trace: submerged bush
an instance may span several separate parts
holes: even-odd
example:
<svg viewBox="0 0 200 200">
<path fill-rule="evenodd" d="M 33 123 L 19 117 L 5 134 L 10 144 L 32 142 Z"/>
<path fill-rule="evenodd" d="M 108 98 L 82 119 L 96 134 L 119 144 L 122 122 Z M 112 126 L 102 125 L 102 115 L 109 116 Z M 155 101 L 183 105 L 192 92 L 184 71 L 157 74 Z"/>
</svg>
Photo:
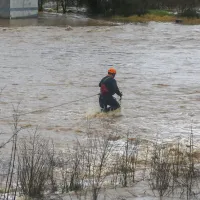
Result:
<svg viewBox="0 0 200 200">
<path fill-rule="evenodd" d="M 40 197 L 42 196 L 45 189 L 45 185 L 48 180 L 49 180 L 51 175 L 53 155 L 52 148 L 49 141 L 44 139 L 40 137 L 36 134 L 27 139 L 24 139 L 19 147 L 18 166 L 19 164 L 19 178 L 21 189 L 24 195 L 31 197 Z"/>
<path fill-rule="evenodd" d="M 194 9 L 188 9 L 184 11 L 182 11 L 184 12 L 179 15 L 183 17 L 194 18 L 199 18 L 200 16 L 200 14 Z"/>
</svg>

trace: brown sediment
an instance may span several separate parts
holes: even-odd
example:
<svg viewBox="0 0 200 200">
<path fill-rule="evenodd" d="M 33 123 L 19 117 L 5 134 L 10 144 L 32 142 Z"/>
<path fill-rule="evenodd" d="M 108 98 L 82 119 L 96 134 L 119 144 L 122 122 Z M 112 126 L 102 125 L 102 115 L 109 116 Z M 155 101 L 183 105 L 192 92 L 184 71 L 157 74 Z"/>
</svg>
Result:
<svg viewBox="0 0 200 200">
<path fill-rule="evenodd" d="M 127 140 L 131 141 L 135 141 L 137 139 L 135 138 L 130 138 Z"/>
<path fill-rule="evenodd" d="M 2 102 L 1 100 L 0 104 L 4 105 L 9 103 L 7 102 Z"/>
<path fill-rule="evenodd" d="M 123 22 L 145 23 L 153 21 L 156 22 L 173 22 L 175 23 L 177 19 L 177 17 L 172 15 L 173 16 L 167 16 L 169 15 L 163 16 L 159 16 L 151 14 L 145 14 L 147 15 L 139 16 L 134 15 L 129 17 L 116 16 L 112 17 L 112 20 L 116 21 Z M 182 24 L 187 25 L 196 25 L 200 24 L 200 19 L 196 18 L 191 18 L 181 17 L 178 19 L 182 21 L 181 25 Z"/>
<path fill-rule="evenodd" d="M 21 127 L 25 128 L 29 128 L 33 126 L 32 124 L 20 124 Z"/>
<path fill-rule="evenodd" d="M 109 135 L 108 140 L 111 141 L 116 141 L 121 139 L 121 136 L 115 136 L 117 135 L 112 136 L 114 135 Z"/>
<path fill-rule="evenodd" d="M 58 132 L 62 131 L 63 132 L 71 131 L 74 129 L 65 127 L 57 126 L 53 127 L 50 126 L 45 128 L 47 130 L 52 130 Z"/>
<path fill-rule="evenodd" d="M 169 87 L 171 85 L 165 84 L 154 84 L 154 86 L 161 87 Z"/>
<path fill-rule="evenodd" d="M 195 153 L 194 151 L 192 155 L 194 159 L 199 160 L 200 160 L 200 151 L 195 151 Z"/>
<path fill-rule="evenodd" d="M 38 100 L 43 100 L 49 97 L 45 96 L 43 97 L 38 98 Z"/>
<path fill-rule="evenodd" d="M 134 16 L 126 17 L 116 16 L 111 19 L 124 22 L 138 22 L 143 23 L 152 21 L 159 22 L 173 22 L 177 19 L 176 18 L 175 16 L 160 16 L 149 14 L 147 14 L 143 16 L 132 15 Z"/>
<path fill-rule="evenodd" d="M 76 129 L 75 132 L 78 133 L 82 133 L 83 131 L 79 129 Z"/>
</svg>

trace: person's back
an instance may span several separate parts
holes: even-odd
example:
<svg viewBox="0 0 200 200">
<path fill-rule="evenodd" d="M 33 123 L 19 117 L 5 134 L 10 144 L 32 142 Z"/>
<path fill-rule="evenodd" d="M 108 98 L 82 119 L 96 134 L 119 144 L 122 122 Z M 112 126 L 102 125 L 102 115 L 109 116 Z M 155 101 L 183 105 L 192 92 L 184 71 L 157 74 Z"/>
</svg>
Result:
<svg viewBox="0 0 200 200">
<path fill-rule="evenodd" d="M 100 81 L 99 85 L 100 89 L 100 93 L 99 102 L 101 108 L 105 111 L 115 110 L 116 109 L 120 107 L 119 103 L 116 100 L 112 95 L 116 94 L 115 93 L 121 97 L 122 95 L 122 93 L 120 92 L 115 79 L 114 78 L 116 74 L 116 70 L 114 68 L 110 68 L 108 71 L 108 75 L 106 76 Z M 108 104 L 110 107 L 111 108 L 107 108 Z"/>
<path fill-rule="evenodd" d="M 116 83 L 115 79 L 108 75 L 106 76 L 100 81 L 99 85 L 101 94 L 104 95 L 114 95 L 116 90 Z"/>
</svg>

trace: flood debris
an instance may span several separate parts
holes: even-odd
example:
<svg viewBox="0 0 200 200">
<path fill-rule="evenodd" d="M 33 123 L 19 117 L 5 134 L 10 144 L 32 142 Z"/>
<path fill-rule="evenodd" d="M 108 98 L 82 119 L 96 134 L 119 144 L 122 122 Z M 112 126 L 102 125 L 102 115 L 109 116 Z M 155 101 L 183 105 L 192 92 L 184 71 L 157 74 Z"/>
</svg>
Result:
<svg viewBox="0 0 200 200">
<path fill-rule="evenodd" d="M 70 31 L 74 29 L 70 26 L 67 26 L 65 30 L 68 31 Z"/>
</svg>

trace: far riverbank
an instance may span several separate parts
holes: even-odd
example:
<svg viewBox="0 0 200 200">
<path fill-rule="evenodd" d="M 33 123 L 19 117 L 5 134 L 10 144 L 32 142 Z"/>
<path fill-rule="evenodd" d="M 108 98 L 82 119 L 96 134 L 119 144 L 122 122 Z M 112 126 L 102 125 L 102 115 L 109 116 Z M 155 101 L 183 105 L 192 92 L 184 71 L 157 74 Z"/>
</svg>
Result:
<svg viewBox="0 0 200 200">
<path fill-rule="evenodd" d="M 145 14 L 147 15 L 139 16 L 135 15 L 128 17 L 119 16 L 115 16 L 111 17 L 111 20 L 115 22 L 118 21 L 116 22 L 133 23 L 145 23 L 153 21 L 156 22 L 173 22 L 188 25 L 198 25 L 200 24 L 200 20 L 199 18 L 195 18 L 179 17 L 172 15 L 168 15 L 160 16 L 153 14 Z"/>
</svg>

